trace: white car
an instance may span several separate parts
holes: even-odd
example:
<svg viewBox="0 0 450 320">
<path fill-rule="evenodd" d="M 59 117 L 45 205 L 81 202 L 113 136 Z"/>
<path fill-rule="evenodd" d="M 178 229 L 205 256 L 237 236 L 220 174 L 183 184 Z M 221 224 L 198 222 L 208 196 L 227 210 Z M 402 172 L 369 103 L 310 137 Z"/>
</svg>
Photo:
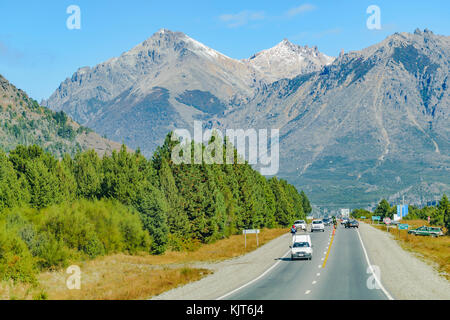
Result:
<svg viewBox="0 0 450 320">
<path fill-rule="evenodd" d="M 303 220 L 298 220 L 294 222 L 294 224 L 297 230 L 301 230 L 306 231 L 307 227 L 307 225 L 305 221 Z"/>
<path fill-rule="evenodd" d="M 322 220 L 313 220 L 311 226 L 311 232 L 317 231 L 321 231 L 324 232 L 325 230 L 324 224 Z"/>
<path fill-rule="evenodd" d="M 291 250 L 291 260 L 300 259 L 306 259 L 311 260 L 313 252 L 311 238 L 309 235 L 295 235 L 294 237 L 293 235 L 292 245 L 290 246 Z"/>
</svg>

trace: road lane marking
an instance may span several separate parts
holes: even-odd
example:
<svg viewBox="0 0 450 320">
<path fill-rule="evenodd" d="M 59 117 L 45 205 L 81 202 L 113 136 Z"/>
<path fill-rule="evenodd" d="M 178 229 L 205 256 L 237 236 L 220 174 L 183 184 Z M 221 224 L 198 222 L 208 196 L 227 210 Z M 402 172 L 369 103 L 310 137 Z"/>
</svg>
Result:
<svg viewBox="0 0 450 320">
<path fill-rule="evenodd" d="M 390 294 L 384 287 L 381 283 L 373 269 L 371 264 L 366 250 L 358 229 L 357 232 L 362 248 L 364 252 L 367 263 L 374 278 L 383 292 L 389 300 L 394 300 L 394 299 Z"/>
<path fill-rule="evenodd" d="M 321 261 L 322 261 L 326 258 L 322 258 Z"/>
<path fill-rule="evenodd" d="M 323 263 L 322 268 L 325 268 L 327 262 L 331 249 L 334 238 L 334 232 L 331 238 L 330 243 L 328 248 L 328 252 L 325 253 L 326 255 L 325 259 Z"/>
<path fill-rule="evenodd" d="M 236 289 L 216 299 L 217 300 L 222 300 L 227 297 L 246 287 L 262 278 L 272 270 L 280 263 L 284 260 L 281 260 L 288 255 L 289 253 L 290 255 L 291 250 L 288 250 L 285 255 L 283 255 L 279 261 L 278 261 L 263 273 L 261 275 L 247 283 Z"/>
<path fill-rule="evenodd" d="M 316 276 L 320 276 L 320 273 L 317 273 Z"/>
<path fill-rule="evenodd" d="M 317 283 L 317 281 L 313 281 L 312 283 L 313 285 Z"/>
<path fill-rule="evenodd" d="M 305 295 L 308 295 L 311 291 L 312 290 L 307 290 L 305 293 Z"/>
</svg>

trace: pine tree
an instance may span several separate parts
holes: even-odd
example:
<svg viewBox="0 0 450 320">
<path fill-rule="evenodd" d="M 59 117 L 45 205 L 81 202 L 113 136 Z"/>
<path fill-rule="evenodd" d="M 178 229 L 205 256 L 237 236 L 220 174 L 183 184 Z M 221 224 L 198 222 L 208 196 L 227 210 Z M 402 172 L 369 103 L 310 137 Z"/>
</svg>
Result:
<svg viewBox="0 0 450 320">
<path fill-rule="evenodd" d="M 152 238 L 151 250 L 155 254 L 163 254 L 167 249 L 169 229 L 167 225 L 167 204 L 164 196 L 158 189 L 151 187 L 138 195 L 135 205 L 140 214 L 144 227 L 149 233 Z"/>
<path fill-rule="evenodd" d="M 309 200 L 304 191 L 302 190 L 300 194 L 302 198 L 303 204 L 303 210 L 305 214 L 305 215 L 309 215 L 312 211 L 312 208 Z"/>
<path fill-rule="evenodd" d="M 102 167 L 102 163 L 96 152 L 93 150 L 86 151 L 88 152 L 79 153 L 75 156 L 74 165 L 74 172 L 75 178 L 77 182 L 77 193 L 79 197 L 90 199 L 96 199 L 101 197 L 102 193 L 103 172 Z"/>
<path fill-rule="evenodd" d="M 0 211 L 5 208 L 10 208 L 18 205 L 24 202 L 25 198 L 23 194 L 21 186 L 13 167 L 12 163 L 8 159 L 4 152 L 0 150 Z M 27 192 L 26 188 L 24 191 Z"/>
<path fill-rule="evenodd" d="M 450 235 L 450 203 L 445 193 L 440 201 L 439 210 L 442 210 L 444 218 L 443 217 L 444 223 L 444 225 L 447 230 L 447 234 Z"/>
<path fill-rule="evenodd" d="M 437 209 L 431 217 L 431 221 L 430 221 L 433 225 L 444 226 L 448 229 L 449 223 L 450 208 L 450 204 L 447 196 L 444 194 L 439 202 Z"/>
<path fill-rule="evenodd" d="M 166 158 L 161 158 L 160 169 L 158 173 L 161 190 L 162 190 L 166 197 L 168 206 L 168 225 L 171 233 L 177 236 L 182 236 L 188 233 L 189 227 L 189 223 L 188 218 L 184 210 L 183 199 L 180 195 L 179 191 L 175 183 L 175 180 L 173 176 L 172 171 Z"/>
</svg>

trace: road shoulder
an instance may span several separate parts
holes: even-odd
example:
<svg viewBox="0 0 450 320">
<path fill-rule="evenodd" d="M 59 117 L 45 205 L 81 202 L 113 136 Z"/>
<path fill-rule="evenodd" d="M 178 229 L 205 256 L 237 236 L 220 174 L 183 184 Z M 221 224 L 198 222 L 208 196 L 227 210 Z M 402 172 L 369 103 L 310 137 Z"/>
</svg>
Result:
<svg viewBox="0 0 450 320">
<path fill-rule="evenodd" d="M 450 283 L 443 277 L 430 265 L 422 261 L 411 253 L 403 249 L 392 236 L 365 223 L 360 223 L 360 233 L 369 257 L 371 264 L 379 267 L 381 271 L 381 281 L 388 291 L 392 294 L 395 299 L 408 300 L 450 299 Z"/>
<path fill-rule="evenodd" d="M 291 234 L 287 233 L 286 234 L 267 243 L 251 253 L 232 259 L 217 263 L 207 264 L 192 264 L 191 267 L 199 267 L 213 270 L 214 273 L 198 281 L 173 289 L 153 298 L 155 300 L 211 300 L 216 299 L 246 284 L 259 276 L 276 263 L 289 249 L 291 238 Z"/>
</svg>

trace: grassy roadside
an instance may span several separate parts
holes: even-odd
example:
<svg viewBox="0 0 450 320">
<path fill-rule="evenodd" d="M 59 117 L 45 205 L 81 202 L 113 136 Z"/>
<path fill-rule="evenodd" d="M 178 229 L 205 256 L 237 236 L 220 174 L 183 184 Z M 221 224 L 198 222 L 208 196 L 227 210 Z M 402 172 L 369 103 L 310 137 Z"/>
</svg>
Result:
<svg viewBox="0 0 450 320">
<path fill-rule="evenodd" d="M 439 272 L 448 280 L 450 280 L 450 236 L 445 236 L 437 238 L 422 236 L 415 236 L 407 233 L 407 230 L 398 230 L 391 227 L 389 233 L 398 241 L 402 248 L 416 254 L 427 262 L 431 262 L 436 265 Z M 410 224 L 410 230 L 428 224 L 424 221 L 420 220 L 404 220 L 400 222 Z M 385 225 L 376 225 L 371 225 L 380 230 L 387 232 L 387 229 Z"/>
<path fill-rule="evenodd" d="M 226 239 L 220 240 L 212 244 L 203 245 L 198 249 L 192 252 L 170 252 L 157 256 L 147 254 L 133 255 L 118 254 L 98 258 L 90 261 L 77 263 L 81 269 L 81 290 L 67 290 L 66 281 L 69 276 L 62 270 L 40 273 L 39 278 L 39 287 L 33 287 L 26 285 L 13 285 L 6 283 L 0 283 L 0 299 L 40 299 L 63 300 L 131 300 L 146 299 L 187 283 L 199 280 L 212 272 L 210 270 L 191 267 L 190 264 L 198 262 L 216 262 L 240 256 L 256 249 L 256 235 L 247 235 L 247 248 L 244 248 L 244 235 L 234 235 Z M 260 246 L 288 232 L 288 229 L 262 229 L 258 237 Z"/>
</svg>

